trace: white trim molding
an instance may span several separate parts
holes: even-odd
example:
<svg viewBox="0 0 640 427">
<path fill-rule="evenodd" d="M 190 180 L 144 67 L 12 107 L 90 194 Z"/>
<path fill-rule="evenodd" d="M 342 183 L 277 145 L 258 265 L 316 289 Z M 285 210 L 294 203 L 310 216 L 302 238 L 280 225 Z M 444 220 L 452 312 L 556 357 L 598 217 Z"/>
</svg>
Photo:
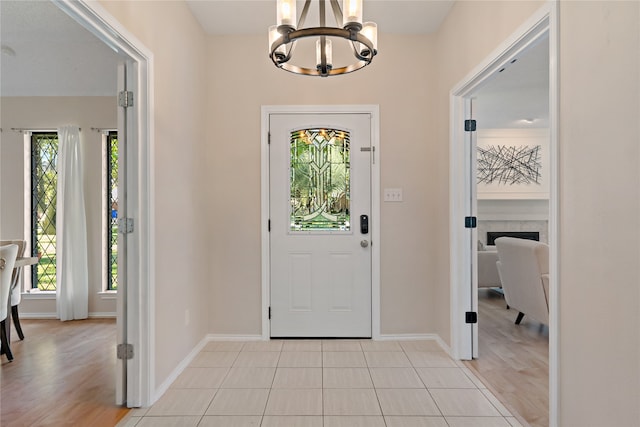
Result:
<svg viewBox="0 0 640 427">
<path fill-rule="evenodd" d="M 441 348 L 450 356 L 453 358 L 451 354 L 451 347 L 445 343 L 445 341 L 437 334 L 400 334 L 388 335 L 381 335 L 376 339 L 382 341 L 436 341 Z"/>
<path fill-rule="evenodd" d="M 269 232 L 267 227 L 269 216 L 269 149 L 268 145 L 269 123 L 269 115 L 274 114 L 298 113 L 321 114 L 347 114 L 351 113 L 370 114 L 371 118 L 371 142 L 374 152 L 375 160 L 371 166 L 371 214 L 373 219 L 370 224 L 372 259 L 372 339 L 380 339 L 380 255 L 381 251 L 380 230 L 380 166 L 381 160 L 379 105 L 327 105 L 321 106 L 305 105 L 262 106 L 261 113 L 261 217 L 262 221 L 261 238 L 262 263 L 261 268 L 262 298 L 262 339 L 270 340 L 270 326 L 268 314 L 270 295 L 270 263 Z"/>
<path fill-rule="evenodd" d="M 39 313 L 33 312 L 29 312 L 25 313 L 21 312 L 19 314 L 20 319 L 48 319 L 57 320 L 58 318 L 57 316 L 57 312 L 37 312 Z"/>
<path fill-rule="evenodd" d="M 264 337 L 261 335 L 237 335 L 215 334 L 208 334 L 206 337 L 207 341 L 211 342 L 218 341 L 233 341 L 237 342 L 256 341 L 264 341 Z"/>
<path fill-rule="evenodd" d="M 179 364 L 175 367 L 162 384 L 156 389 L 154 391 L 153 402 L 157 401 L 170 387 L 180 375 L 191 363 L 202 350 L 209 341 L 210 340 L 206 337 L 199 342 Z"/>
</svg>

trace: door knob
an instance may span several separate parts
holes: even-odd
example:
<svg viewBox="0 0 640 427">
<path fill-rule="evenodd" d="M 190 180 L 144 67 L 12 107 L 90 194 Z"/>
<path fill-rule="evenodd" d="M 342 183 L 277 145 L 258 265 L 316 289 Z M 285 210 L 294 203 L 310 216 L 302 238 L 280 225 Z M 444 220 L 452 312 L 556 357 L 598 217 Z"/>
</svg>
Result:
<svg viewBox="0 0 640 427">
<path fill-rule="evenodd" d="M 368 247 L 369 243 L 368 240 L 362 240 L 360 243 L 361 247 L 365 248 Z"/>
</svg>

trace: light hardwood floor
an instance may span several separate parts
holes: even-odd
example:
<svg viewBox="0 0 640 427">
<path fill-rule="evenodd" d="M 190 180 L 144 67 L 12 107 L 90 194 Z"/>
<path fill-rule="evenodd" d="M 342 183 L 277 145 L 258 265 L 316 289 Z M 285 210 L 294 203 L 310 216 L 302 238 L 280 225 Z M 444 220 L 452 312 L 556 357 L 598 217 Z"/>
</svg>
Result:
<svg viewBox="0 0 640 427">
<path fill-rule="evenodd" d="M 0 412 L 0 425 L 7 427 L 20 426 L 114 426 L 128 413 L 128 409 L 115 405 L 115 356 L 116 328 L 115 319 L 95 319 L 65 322 L 54 320 L 21 320 L 26 339 L 20 342 L 13 330 L 11 346 L 15 359 L 10 364 L 3 354 L 0 375 L 1 389 Z"/>
<path fill-rule="evenodd" d="M 549 361 L 548 327 L 541 325 L 525 316 L 520 326 L 514 324 L 518 312 L 512 309 L 507 310 L 503 296 L 496 292 L 486 289 L 479 289 L 479 358 L 465 363 L 505 405 L 512 412 L 517 413 L 533 427 L 548 427 L 549 419 L 548 415 L 549 407 L 548 391 Z"/>
</svg>

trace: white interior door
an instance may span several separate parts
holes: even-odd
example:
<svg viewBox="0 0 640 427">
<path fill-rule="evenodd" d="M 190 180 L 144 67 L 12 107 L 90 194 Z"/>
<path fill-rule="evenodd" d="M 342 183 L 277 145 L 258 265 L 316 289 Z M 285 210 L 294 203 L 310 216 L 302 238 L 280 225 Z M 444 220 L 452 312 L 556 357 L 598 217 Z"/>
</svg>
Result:
<svg viewBox="0 0 640 427">
<path fill-rule="evenodd" d="M 117 314 L 117 333 L 116 337 L 118 345 L 128 343 L 127 330 L 127 257 L 127 240 L 119 226 L 118 235 L 118 257 L 117 261 L 118 271 Z M 118 193 L 118 219 L 127 217 L 127 158 L 126 154 L 128 146 L 127 141 L 128 137 L 127 130 L 127 110 L 118 106 L 118 143 L 119 147 L 118 164 L 119 186 Z M 117 360 L 116 379 L 116 403 L 125 405 L 127 401 L 127 360 L 119 356 Z M 118 66 L 117 86 L 118 94 L 126 90 L 127 72 L 126 64 L 121 62 Z"/>
<path fill-rule="evenodd" d="M 476 322 L 468 324 L 471 330 L 471 353 L 474 359 L 478 357 L 478 325 L 477 321 L 478 305 L 478 257 L 477 250 L 478 246 L 477 213 L 477 140 L 476 122 L 473 112 L 473 98 L 468 98 L 468 120 L 472 122 L 470 125 L 470 130 L 466 131 L 468 135 L 468 141 L 467 158 L 469 163 L 468 172 L 468 202 L 467 211 L 469 216 L 476 219 L 469 230 L 470 235 L 470 251 L 471 257 L 469 308 L 471 313 L 476 313 Z"/>
<path fill-rule="evenodd" d="M 371 114 L 323 114 L 270 114 L 270 199 L 270 309 L 272 337 L 371 337 L 371 290 L 371 165 L 373 153 L 371 149 Z"/>
</svg>

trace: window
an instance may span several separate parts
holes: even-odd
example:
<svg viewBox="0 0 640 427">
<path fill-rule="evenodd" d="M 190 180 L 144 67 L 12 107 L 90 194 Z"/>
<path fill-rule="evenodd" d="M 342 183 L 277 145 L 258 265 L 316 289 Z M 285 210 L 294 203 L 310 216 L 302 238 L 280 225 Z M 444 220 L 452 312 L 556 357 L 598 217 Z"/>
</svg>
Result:
<svg viewBox="0 0 640 427">
<path fill-rule="evenodd" d="M 31 268 L 31 288 L 43 291 L 56 291 L 56 227 L 58 136 L 56 132 L 33 132 L 27 142 L 31 142 L 27 154 L 30 158 L 30 199 L 25 200 L 26 211 L 30 213 L 30 244 L 31 256 L 40 258 L 36 268 Z M 117 264 L 118 254 L 117 242 L 118 238 L 118 145 L 117 131 L 108 131 L 103 135 L 104 151 L 103 159 L 104 219 L 102 228 L 103 232 L 103 290 L 115 292 L 118 288 L 118 268 Z"/>
<path fill-rule="evenodd" d="M 39 133 L 33 132 L 31 136 L 31 254 L 40 258 L 36 268 L 31 268 L 31 288 L 37 288 L 43 291 L 56 291 L 56 219 L 57 183 L 58 135 L 54 132 L 43 132 Z"/>
<path fill-rule="evenodd" d="M 292 131 L 290 137 L 290 232 L 303 231 L 350 231 L 350 135 L 348 131 L 333 129 L 315 128 Z"/>
<path fill-rule="evenodd" d="M 111 130 L 106 136 L 106 145 L 105 154 L 106 166 L 105 170 L 106 194 L 105 212 L 107 225 L 105 230 L 106 254 L 106 260 L 105 289 L 110 291 L 118 289 L 118 272 L 117 263 L 118 253 L 117 251 L 118 235 L 118 141 L 117 132 Z"/>
</svg>

